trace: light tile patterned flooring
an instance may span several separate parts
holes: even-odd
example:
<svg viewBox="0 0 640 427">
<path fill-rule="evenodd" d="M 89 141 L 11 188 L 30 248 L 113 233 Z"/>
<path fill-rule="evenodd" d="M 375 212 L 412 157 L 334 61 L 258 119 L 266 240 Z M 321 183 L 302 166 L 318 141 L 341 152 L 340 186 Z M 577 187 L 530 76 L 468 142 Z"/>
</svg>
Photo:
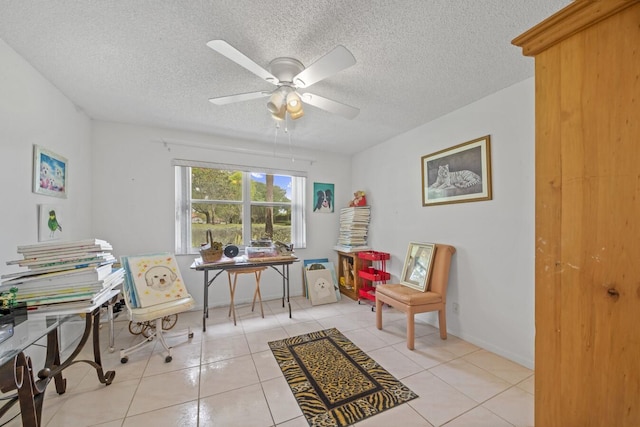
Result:
<svg viewBox="0 0 640 427">
<path fill-rule="evenodd" d="M 128 363 L 121 364 L 118 350 L 136 343 L 141 337 L 129 334 L 125 312 L 120 313 L 115 322 L 116 352 L 108 352 L 106 323 L 102 327 L 103 362 L 107 369 L 116 369 L 116 377 L 110 386 L 100 385 L 94 370 L 86 363 L 75 364 L 65 371 L 68 386 L 66 394 L 56 395 L 53 383 L 48 386 L 43 413 L 44 425 L 48 427 L 75 426 L 129 427 L 134 426 L 229 426 L 233 427 L 262 426 L 303 427 L 308 426 L 268 346 L 268 342 L 313 331 L 335 327 L 417 394 L 419 398 L 358 423 L 359 427 L 400 425 L 404 427 L 434 426 L 463 427 L 485 426 L 490 427 L 533 426 L 533 371 L 450 335 L 447 340 L 440 340 L 437 329 L 416 319 L 416 349 L 410 352 L 406 347 L 405 314 L 388 307 L 384 307 L 382 332 L 375 328 L 375 314 L 367 303 L 360 305 L 344 296 L 338 303 L 312 307 L 304 297 L 294 297 L 291 302 L 294 316 L 291 320 L 279 300 L 265 302 L 265 319 L 251 312 L 248 305 L 239 305 L 237 326 L 227 317 L 228 307 L 211 308 L 206 333 L 201 331 L 202 311 L 180 314 L 177 329 L 191 324 L 195 337 L 187 343 L 184 337 L 174 339 L 173 361 L 165 364 L 162 346 L 154 342 L 145 349 L 130 356 Z M 92 358 L 88 344 L 79 358 Z M 22 424 L 17 417 L 7 425 L 14 426 Z"/>
</svg>

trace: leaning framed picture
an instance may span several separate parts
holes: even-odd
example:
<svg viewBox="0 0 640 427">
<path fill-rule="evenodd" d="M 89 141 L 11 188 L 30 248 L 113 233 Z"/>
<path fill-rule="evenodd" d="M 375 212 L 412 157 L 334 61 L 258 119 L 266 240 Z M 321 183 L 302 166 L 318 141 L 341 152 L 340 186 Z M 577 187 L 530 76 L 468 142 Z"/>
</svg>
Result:
<svg viewBox="0 0 640 427">
<path fill-rule="evenodd" d="M 67 194 L 68 164 L 68 160 L 64 157 L 47 150 L 40 146 L 34 145 L 33 183 L 33 192 L 57 197 L 66 198 Z"/>
<path fill-rule="evenodd" d="M 310 264 L 305 270 L 305 273 L 307 281 L 310 300 L 312 305 L 317 305 L 336 302 L 338 301 L 337 293 L 338 287 L 336 280 L 335 271 L 332 262 L 330 269 L 318 263 Z"/>
<path fill-rule="evenodd" d="M 408 248 L 404 263 L 400 282 L 404 285 L 418 290 L 424 292 L 427 288 L 428 282 L 431 272 L 435 251 L 435 244 L 429 243 L 424 243 L 410 242 Z"/>
<path fill-rule="evenodd" d="M 490 136 L 488 135 L 421 157 L 422 175 L 422 186 L 423 206 L 428 206 L 445 204 L 488 200 L 492 200 L 490 149 Z"/>
</svg>

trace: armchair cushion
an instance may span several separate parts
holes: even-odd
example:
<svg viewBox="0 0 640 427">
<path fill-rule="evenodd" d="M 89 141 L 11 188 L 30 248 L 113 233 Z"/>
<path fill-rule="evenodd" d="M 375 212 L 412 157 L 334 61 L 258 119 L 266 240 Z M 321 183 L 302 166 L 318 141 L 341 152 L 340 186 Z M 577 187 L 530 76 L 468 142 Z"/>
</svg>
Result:
<svg viewBox="0 0 640 427">
<path fill-rule="evenodd" d="M 418 290 L 410 288 L 401 284 L 381 284 L 376 287 L 376 296 L 381 295 L 389 297 L 403 304 L 411 306 L 437 303 L 442 301 L 442 296 L 436 293 L 427 291 L 427 292 L 418 291 Z"/>
</svg>

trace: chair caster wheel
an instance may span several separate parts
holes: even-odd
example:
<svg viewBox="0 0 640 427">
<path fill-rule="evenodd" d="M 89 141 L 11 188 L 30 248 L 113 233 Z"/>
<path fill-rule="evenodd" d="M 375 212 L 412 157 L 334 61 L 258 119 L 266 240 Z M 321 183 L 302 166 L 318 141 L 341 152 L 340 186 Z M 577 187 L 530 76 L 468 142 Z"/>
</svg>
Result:
<svg viewBox="0 0 640 427">
<path fill-rule="evenodd" d="M 361 303 L 361 301 L 359 299 L 358 302 L 359 306 Z"/>
<path fill-rule="evenodd" d="M 190 334 L 189 332 L 188 338 L 191 339 L 194 337 L 194 333 L 192 331 Z"/>
<path fill-rule="evenodd" d="M 165 363 L 168 363 L 172 361 L 172 356 L 166 356 L 165 361 Z"/>
<path fill-rule="evenodd" d="M 126 357 L 122 357 L 120 360 L 121 363 L 124 364 L 128 362 L 128 357 L 124 356 Z"/>
</svg>

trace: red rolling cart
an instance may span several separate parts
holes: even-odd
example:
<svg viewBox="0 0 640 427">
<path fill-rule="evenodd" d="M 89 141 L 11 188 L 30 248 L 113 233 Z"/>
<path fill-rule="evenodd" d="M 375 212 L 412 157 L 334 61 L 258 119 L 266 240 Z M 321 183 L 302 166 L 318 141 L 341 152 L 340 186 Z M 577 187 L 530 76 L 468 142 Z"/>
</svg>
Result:
<svg viewBox="0 0 640 427">
<path fill-rule="evenodd" d="M 390 259 L 390 254 L 388 253 L 376 251 L 363 251 L 358 253 L 358 258 L 369 261 L 368 265 L 358 271 L 358 275 L 363 281 L 363 286 L 361 286 L 358 292 L 358 304 L 362 298 L 372 301 L 375 301 L 375 290 L 376 282 L 386 283 L 386 281 L 390 279 L 390 275 L 386 270 L 386 261 Z M 375 309 L 372 306 L 372 311 Z"/>
</svg>

